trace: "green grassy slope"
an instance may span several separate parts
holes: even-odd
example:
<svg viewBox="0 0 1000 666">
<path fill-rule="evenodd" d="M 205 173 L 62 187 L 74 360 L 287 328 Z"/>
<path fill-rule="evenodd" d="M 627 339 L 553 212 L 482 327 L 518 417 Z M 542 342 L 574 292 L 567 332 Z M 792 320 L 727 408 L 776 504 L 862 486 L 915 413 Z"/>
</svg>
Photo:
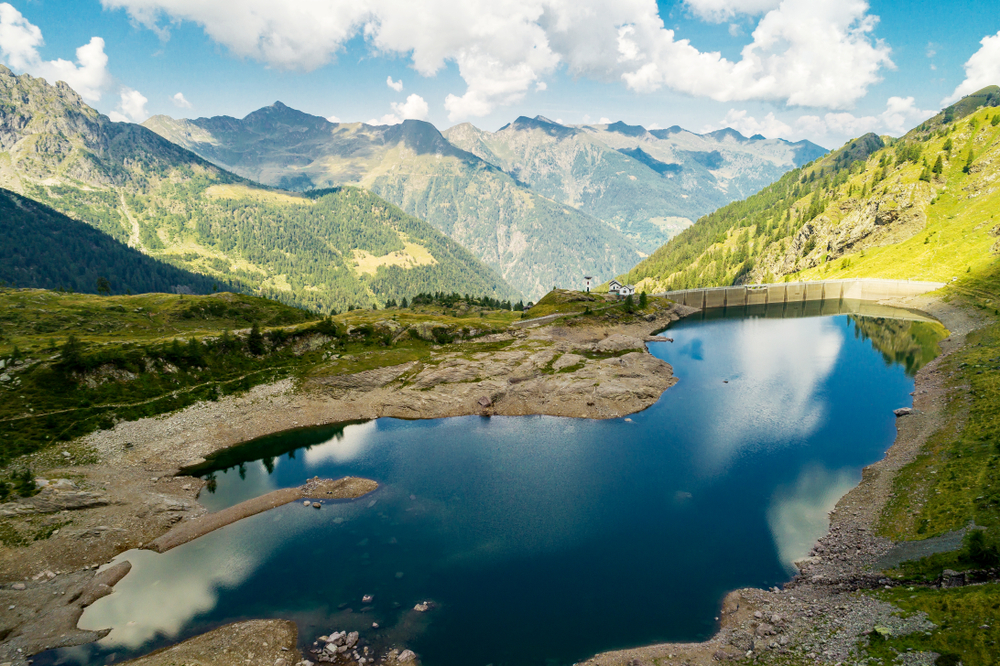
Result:
<svg viewBox="0 0 1000 666">
<path fill-rule="evenodd" d="M 997 262 L 962 276 L 945 290 L 945 298 L 963 301 L 979 310 L 988 325 L 969 334 L 965 347 L 946 358 L 939 369 L 949 386 L 943 420 L 914 461 L 903 468 L 894 480 L 893 497 L 880 518 L 879 533 L 896 540 L 920 540 L 974 525 L 986 530 L 973 529 L 969 533 L 981 532 L 978 546 L 967 536 L 962 549 L 906 563 L 888 574 L 909 584 L 875 594 L 909 613 L 924 612 L 938 627 L 932 631 L 903 637 L 873 638 L 861 651 L 868 656 L 892 661 L 909 649 L 936 652 L 943 655 L 936 663 L 992 666 L 1000 649 L 1000 582 L 954 589 L 942 589 L 925 585 L 936 580 L 943 570 L 981 570 L 1000 565 L 1000 349 L 1000 316 L 995 299 L 1000 292 L 1000 266 Z"/>
<path fill-rule="evenodd" d="M 419 297 L 413 307 L 350 311 L 324 320 L 309 312 L 259 297 L 228 293 L 205 296 L 150 294 L 130 296 L 99 296 L 32 289 L 0 288 L 0 469 L 18 457 L 65 442 L 115 423 L 164 413 L 273 381 L 350 373 L 427 358 L 436 345 L 461 342 L 506 329 L 522 313 L 498 308 L 496 302 L 444 295 Z"/>
<path fill-rule="evenodd" d="M 89 107 L 67 86 L 52 86 L 26 75 L 16 77 L 3 67 L 0 71 L 0 141 L 9 148 L 0 154 L 0 185 L 91 225 L 118 240 L 172 265 L 234 283 L 251 292 L 319 310 L 380 303 L 427 290 L 452 290 L 504 298 L 517 295 L 509 285 L 460 246 L 424 222 L 407 215 L 371 193 L 352 189 L 324 192 L 308 197 L 255 185 L 222 170 L 140 126 L 112 122 Z"/>
<path fill-rule="evenodd" d="M 209 293 L 226 283 L 180 269 L 138 252 L 85 223 L 72 219 L 36 202 L 0 188 L 0 279 L 9 286 L 72 290 L 87 293 L 97 293 L 97 279 L 102 277 L 108 280 L 111 293 L 171 292 L 180 289 L 194 293 Z"/>
<path fill-rule="evenodd" d="M 622 277 L 648 291 L 793 279 L 873 277 L 946 281 L 987 266 L 997 254 L 998 220 L 994 220 L 1000 195 L 994 185 L 1000 152 L 1000 110 L 994 107 L 969 108 L 981 102 L 993 103 L 998 97 L 988 94 L 967 98 L 897 141 L 868 135 L 815 162 L 789 174 L 751 198 L 730 205 L 707 216 Z"/>
</svg>

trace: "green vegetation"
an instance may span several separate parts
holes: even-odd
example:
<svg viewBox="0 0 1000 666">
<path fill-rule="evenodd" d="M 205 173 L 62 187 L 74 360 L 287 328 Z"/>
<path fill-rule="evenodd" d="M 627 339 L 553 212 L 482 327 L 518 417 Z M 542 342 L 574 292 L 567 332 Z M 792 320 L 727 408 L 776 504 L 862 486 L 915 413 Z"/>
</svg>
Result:
<svg viewBox="0 0 1000 666">
<path fill-rule="evenodd" d="M 1000 651 L 1000 591 L 996 582 L 984 585 L 942 590 L 918 587 L 900 587 L 876 593 L 877 597 L 895 605 L 907 613 L 924 612 L 937 628 L 929 632 L 919 632 L 904 636 L 883 636 L 873 631 L 863 649 L 867 656 L 882 659 L 885 664 L 898 663 L 898 657 L 909 650 L 935 652 L 941 655 L 935 663 L 940 666 L 991 666 L 996 663 L 996 656 Z"/>
<path fill-rule="evenodd" d="M 88 225 L 65 216 L 48 207 L 0 188 L 0 280 L 11 286 L 67 290 L 86 293 L 131 293 L 166 292 L 182 289 L 189 293 L 209 293 L 226 283 L 180 269 L 144 255 Z"/>
<path fill-rule="evenodd" d="M 989 266 L 1000 247 L 997 241 L 1000 219 L 993 219 L 1000 202 L 1000 193 L 991 185 L 1000 148 L 1000 128 L 992 123 L 998 96 L 993 88 L 961 100 L 950 113 L 940 114 L 899 139 L 884 140 L 871 134 L 852 141 L 840 149 L 792 173 L 746 200 L 729 205 L 705 217 L 619 279 L 650 291 L 794 279 L 821 279 L 868 277 L 945 281 Z"/>
<path fill-rule="evenodd" d="M 881 533 L 895 539 L 920 539 L 965 527 L 971 522 L 983 527 L 1000 527 L 1000 376 L 1000 324 L 992 317 L 992 324 L 969 333 L 965 347 L 943 360 L 940 371 L 949 376 L 948 384 L 954 388 L 946 405 L 944 423 L 929 439 L 919 457 L 900 471 L 896 481 L 896 496 L 888 506 L 881 523 Z M 950 288 L 954 296 L 964 298 L 990 315 L 996 316 L 995 298 L 1000 291 L 1000 265 L 995 262 L 988 270 L 964 277 Z"/>
<path fill-rule="evenodd" d="M 968 334 L 965 346 L 944 359 L 937 370 L 946 376 L 949 389 L 943 420 L 915 460 L 904 467 L 894 479 L 893 497 L 883 513 L 878 527 L 881 534 L 897 540 L 918 540 L 968 527 L 961 549 L 903 563 L 889 575 L 916 583 L 936 580 L 945 568 L 958 571 L 991 568 L 1000 564 L 1000 375 L 1000 326 L 994 299 L 1000 291 L 1000 263 L 994 262 L 985 269 L 968 273 L 948 288 L 946 298 L 960 299 L 979 309 L 988 321 L 986 326 Z M 942 655 L 937 664 L 993 665 L 1000 650 L 1000 590 L 995 582 L 949 590 L 921 586 L 874 593 L 908 612 L 924 611 L 938 627 L 928 633 L 884 639 L 873 636 L 867 654 L 889 660 L 907 649 L 935 651 Z"/>
<path fill-rule="evenodd" d="M 309 312 L 257 297 L 227 293 L 204 296 L 153 294 L 130 296 L 96 296 L 37 290 L 0 290 L 0 468 L 15 462 L 7 478 L 0 478 L 0 492 L 6 496 L 31 494 L 31 476 L 22 457 L 119 422 L 170 412 L 202 400 L 211 400 L 284 378 L 296 380 L 355 372 L 428 358 L 436 346 L 449 343 L 455 351 L 485 335 L 505 330 L 521 316 L 509 304 L 487 299 L 465 299 L 454 294 L 417 295 L 411 307 L 353 311 L 322 319 Z"/>
<path fill-rule="evenodd" d="M 442 290 L 512 299 L 517 293 L 471 254 L 426 223 L 408 215 L 369 192 L 352 188 L 316 191 L 307 196 L 264 188 L 220 169 L 140 126 L 111 122 L 83 103 L 73 92 L 25 75 L 16 77 L 2 67 L 0 85 L 16 103 L 0 109 L 10 148 L 4 153 L 10 181 L 19 193 L 99 230 L 117 240 L 176 267 L 204 275 L 191 291 L 208 292 L 213 282 L 224 282 L 236 289 L 325 313 L 353 306 L 377 306 L 420 292 Z M 39 235 L 22 222 L 41 210 L 14 211 L 20 200 L 8 197 L 3 209 L 12 211 L 19 224 L 11 231 L 18 246 L 0 250 L 16 264 L 2 269 L 18 284 L 40 284 L 93 290 L 102 276 L 109 291 L 120 294 L 136 282 L 136 260 L 114 257 L 111 264 L 91 261 L 94 271 L 117 269 L 116 275 L 86 274 L 88 266 L 71 260 L 47 282 L 30 252 L 60 232 L 50 220 Z M 96 252 L 80 246 L 81 232 L 74 230 L 59 241 L 62 247 L 83 249 L 84 259 Z M 137 289 L 163 288 L 155 281 Z"/>
<path fill-rule="evenodd" d="M 572 207 L 537 194 L 506 172 L 451 144 L 429 123 L 409 119 L 399 125 L 374 127 L 362 124 L 333 124 L 278 103 L 259 110 L 238 121 L 228 117 L 178 121 L 162 116 L 152 117 L 144 124 L 158 134 L 246 177 L 270 185 L 299 190 L 345 185 L 362 186 L 428 223 L 470 251 L 516 289 L 488 291 L 468 285 L 428 284 L 415 290 L 472 293 L 502 298 L 539 298 L 554 284 L 566 284 L 585 274 L 616 274 L 637 261 L 636 245 L 613 227 Z M 379 293 L 378 304 L 399 295 Z"/>
</svg>

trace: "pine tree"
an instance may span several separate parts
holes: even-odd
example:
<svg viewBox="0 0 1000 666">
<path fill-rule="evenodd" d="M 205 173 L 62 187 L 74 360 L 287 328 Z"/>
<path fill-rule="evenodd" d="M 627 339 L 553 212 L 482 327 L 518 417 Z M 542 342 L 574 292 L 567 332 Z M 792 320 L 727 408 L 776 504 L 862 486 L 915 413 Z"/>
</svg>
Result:
<svg viewBox="0 0 1000 666">
<path fill-rule="evenodd" d="M 967 156 L 966 162 L 962 169 L 965 174 L 970 173 L 972 164 L 973 164 L 974 156 L 972 148 L 970 146 Z"/>
<path fill-rule="evenodd" d="M 263 355 L 266 350 L 263 337 L 260 330 L 258 323 L 254 321 L 250 333 L 247 339 L 247 344 L 249 352 L 254 355 L 257 356 Z"/>
<path fill-rule="evenodd" d="M 943 172 L 943 160 L 941 155 L 939 154 L 932 168 L 932 173 L 936 175 L 941 175 Z"/>
</svg>

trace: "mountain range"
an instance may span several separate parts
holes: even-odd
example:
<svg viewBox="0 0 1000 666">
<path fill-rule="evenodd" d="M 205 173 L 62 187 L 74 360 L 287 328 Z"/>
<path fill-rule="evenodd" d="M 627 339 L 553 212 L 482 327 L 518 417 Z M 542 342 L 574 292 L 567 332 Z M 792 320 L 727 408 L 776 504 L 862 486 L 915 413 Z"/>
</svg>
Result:
<svg viewBox="0 0 1000 666">
<path fill-rule="evenodd" d="M 826 152 L 815 144 L 743 137 L 731 129 L 700 136 L 677 128 L 650 131 L 621 123 L 588 127 L 569 127 L 541 118 L 521 118 L 493 134 L 464 123 L 442 134 L 430 123 L 413 120 L 390 126 L 330 122 L 276 103 L 238 119 L 226 116 L 188 120 L 155 115 L 143 125 L 219 166 L 258 182 L 295 191 L 349 184 L 361 186 L 425 220 L 474 253 L 526 296 L 536 299 L 556 285 L 570 285 L 583 274 L 611 276 L 631 266 L 701 215 L 773 181 L 783 173 Z"/>
<path fill-rule="evenodd" d="M 216 166 L 139 125 L 113 122 L 87 105 L 64 82 L 53 85 L 27 75 L 16 76 L 0 66 L 0 185 L 101 231 L 124 244 L 186 270 L 239 285 L 244 290 L 322 311 L 381 304 L 420 292 L 447 291 L 512 299 L 519 294 L 466 250 L 423 221 L 409 215 L 369 192 L 352 187 L 301 194 L 280 191 L 253 183 Z"/>
</svg>

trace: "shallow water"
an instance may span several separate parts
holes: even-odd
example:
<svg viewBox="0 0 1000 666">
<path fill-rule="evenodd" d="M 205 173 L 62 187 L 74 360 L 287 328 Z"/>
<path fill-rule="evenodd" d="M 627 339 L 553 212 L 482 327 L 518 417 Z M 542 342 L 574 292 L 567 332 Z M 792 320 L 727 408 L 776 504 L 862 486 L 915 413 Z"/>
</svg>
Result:
<svg viewBox="0 0 1000 666">
<path fill-rule="evenodd" d="M 296 620 L 304 648 L 317 636 L 338 629 L 357 630 L 373 644 L 410 647 L 430 666 L 568 664 L 604 650 L 662 641 L 697 640 L 712 635 L 721 596 L 737 587 L 778 585 L 790 577 L 792 565 L 826 529 L 826 512 L 860 477 L 860 468 L 880 458 L 895 436 L 893 408 L 911 405 L 912 373 L 933 354 L 939 325 L 841 315 L 792 318 L 744 317 L 680 321 L 668 330 L 675 342 L 650 344 L 651 352 L 671 363 L 680 381 L 650 409 L 625 419 L 595 421 L 548 417 L 468 417 L 422 421 L 389 419 L 275 435 L 219 459 L 212 492 L 200 498 L 212 511 L 313 476 L 366 475 L 382 484 L 378 491 L 355 501 L 327 502 L 320 511 L 293 504 L 244 520 L 163 555 L 132 551 L 121 556 L 135 565 L 113 594 L 86 610 L 81 628 L 115 628 L 100 644 L 47 655 L 35 663 L 105 663 L 112 653 L 117 661 L 242 618 L 276 617 Z M 412 607 L 424 599 L 434 601 L 433 611 L 417 614 Z M 234 454 L 258 459 L 238 466 Z M 375 595 L 369 609 L 360 602 L 364 594 Z"/>
</svg>

